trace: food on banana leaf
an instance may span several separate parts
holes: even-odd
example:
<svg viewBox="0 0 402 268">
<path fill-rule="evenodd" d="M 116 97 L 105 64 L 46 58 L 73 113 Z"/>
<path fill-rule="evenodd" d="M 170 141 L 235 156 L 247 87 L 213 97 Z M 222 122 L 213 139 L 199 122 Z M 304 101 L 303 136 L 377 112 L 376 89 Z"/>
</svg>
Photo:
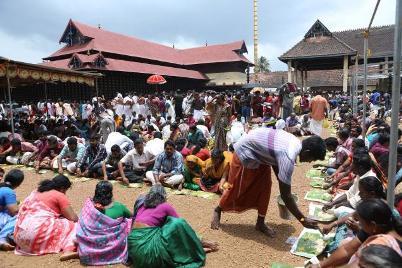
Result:
<svg viewBox="0 0 402 268">
<path fill-rule="evenodd" d="M 327 191 L 319 189 L 313 189 L 306 193 L 305 198 L 306 200 L 319 202 L 323 203 L 327 203 L 328 202 L 332 199 L 332 195 L 327 192 Z"/>
<path fill-rule="evenodd" d="M 319 177 L 313 177 L 310 182 L 310 186 L 312 186 L 314 188 L 323 188 L 323 187 L 325 183 L 324 179 Z"/>
<path fill-rule="evenodd" d="M 322 172 L 321 170 L 315 169 L 311 169 L 306 173 L 306 177 L 312 178 L 313 177 L 322 177 L 322 179 L 325 175 Z"/>
<path fill-rule="evenodd" d="M 323 205 L 316 204 L 310 203 L 309 208 L 309 214 L 310 218 L 314 219 L 318 221 L 325 222 L 332 221 L 336 219 L 336 217 L 333 213 L 333 211 L 328 211 L 324 212 L 323 209 L 322 211 Z"/>
</svg>

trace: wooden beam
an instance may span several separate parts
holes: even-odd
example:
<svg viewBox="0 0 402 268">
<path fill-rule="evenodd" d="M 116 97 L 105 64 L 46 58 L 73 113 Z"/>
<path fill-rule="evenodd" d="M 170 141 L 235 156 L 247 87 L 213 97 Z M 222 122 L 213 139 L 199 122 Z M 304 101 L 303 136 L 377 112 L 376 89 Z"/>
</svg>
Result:
<svg viewBox="0 0 402 268">
<path fill-rule="evenodd" d="M 12 133 L 12 137 L 14 138 L 15 131 L 14 128 L 13 108 L 12 104 L 11 93 L 11 86 L 9 74 L 9 63 L 7 63 L 6 66 L 6 72 L 7 90 L 9 99 L 10 113 L 10 121 Z"/>
<path fill-rule="evenodd" d="M 345 93 L 347 92 L 348 80 L 348 56 L 344 56 L 343 67 L 343 92 Z"/>
</svg>

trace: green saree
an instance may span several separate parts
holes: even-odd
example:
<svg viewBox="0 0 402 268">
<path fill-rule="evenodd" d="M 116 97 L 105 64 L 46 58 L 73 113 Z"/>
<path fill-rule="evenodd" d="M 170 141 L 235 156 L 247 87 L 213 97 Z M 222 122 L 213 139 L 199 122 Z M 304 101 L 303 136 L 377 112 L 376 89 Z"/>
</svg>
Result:
<svg viewBox="0 0 402 268">
<path fill-rule="evenodd" d="M 133 262 L 135 268 L 150 267 L 181 267 L 190 268 L 201 267 L 205 265 L 206 256 L 201 243 L 194 231 L 184 219 L 180 218 L 168 217 L 165 224 L 161 227 L 153 227 L 137 228 L 133 229 L 128 237 L 128 245 L 129 255 Z"/>
<path fill-rule="evenodd" d="M 184 188 L 187 189 L 191 190 L 196 191 L 200 190 L 200 186 L 193 181 L 194 177 L 191 173 L 187 166 L 185 165 L 182 173 L 184 177 L 185 181 L 184 184 Z M 194 170 L 195 172 L 200 174 L 201 172 L 201 167 L 197 165 Z"/>
</svg>

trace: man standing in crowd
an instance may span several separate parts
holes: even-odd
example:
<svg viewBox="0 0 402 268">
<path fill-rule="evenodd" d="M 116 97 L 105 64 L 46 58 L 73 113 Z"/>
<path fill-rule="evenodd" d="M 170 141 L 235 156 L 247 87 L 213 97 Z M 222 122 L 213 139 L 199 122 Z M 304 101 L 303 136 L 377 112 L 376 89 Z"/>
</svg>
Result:
<svg viewBox="0 0 402 268">
<path fill-rule="evenodd" d="M 326 117 L 329 110 L 329 105 L 326 99 L 320 95 L 317 95 L 311 99 L 310 106 L 310 115 L 312 119 L 311 118 L 310 126 L 310 130 L 314 135 L 321 136 L 323 124 L 323 121 Z"/>
</svg>

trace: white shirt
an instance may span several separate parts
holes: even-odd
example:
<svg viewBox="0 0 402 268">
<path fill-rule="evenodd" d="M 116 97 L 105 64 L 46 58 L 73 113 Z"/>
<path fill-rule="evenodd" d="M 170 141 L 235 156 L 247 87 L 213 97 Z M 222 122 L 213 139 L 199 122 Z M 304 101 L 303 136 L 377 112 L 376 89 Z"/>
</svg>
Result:
<svg viewBox="0 0 402 268">
<path fill-rule="evenodd" d="M 108 137 L 105 143 L 105 147 L 108 154 L 112 153 L 111 152 L 111 147 L 116 144 L 117 145 L 122 149 L 124 149 L 126 146 L 130 144 L 133 145 L 133 141 L 127 137 L 118 132 L 111 132 L 108 136 Z"/>
<path fill-rule="evenodd" d="M 281 130 L 285 128 L 286 126 L 286 122 L 282 119 L 280 119 L 276 122 L 275 127 L 276 129 Z"/>
<path fill-rule="evenodd" d="M 153 157 L 153 155 L 149 152 L 145 150 L 144 151 L 142 155 L 138 154 L 136 150 L 137 149 L 133 149 L 129 151 L 120 161 L 125 164 L 131 164 L 134 170 L 145 170 L 146 168 L 145 166 L 141 166 L 138 164 L 150 161 Z"/>
<path fill-rule="evenodd" d="M 234 146 L 235 151 L 241 162 L 244 167 L 252 169 L 258 168 L 261 164 L 265 165 L 276 166 L 278 169 L 278 179 L 286 184 L 291 185 L 292 176 L 296 159 L 302 148 L 302 143 L 298 138 L 291 134 L 282 130 L 276 130 L 268 128 L 259 128 L 250 131 L 247 135 L 243 135 Z"/>
<path fill-rule="evenodd" d="M 347 199 L 350 204 L 353 208 L 356 208 L 357 205 L 360 200 L 359 190 L 358 185 L 359 187 L 359 181 L 364 178 L 370 176 L 377 177 L 377 176 L 371 169 L 363 175 L 359 177 L 357 176 L 354 180 L 353 184 L 346 193 Z"/>
<path fill-rule="evenodd" d="M 150 153 L 155 156 L 157 156 L 164 151 L 164 142 L 162 139 L 154 138 L 154 139 L 147 142 L 144 150 L 149 152 Z"/>
<path fill-rule="evenodd" d="M 162 135 L 164 140 L 167 140 L 170 136 L 171 134 L 170 125 L 165 125 L 162 129 Z"/>
</svg>

